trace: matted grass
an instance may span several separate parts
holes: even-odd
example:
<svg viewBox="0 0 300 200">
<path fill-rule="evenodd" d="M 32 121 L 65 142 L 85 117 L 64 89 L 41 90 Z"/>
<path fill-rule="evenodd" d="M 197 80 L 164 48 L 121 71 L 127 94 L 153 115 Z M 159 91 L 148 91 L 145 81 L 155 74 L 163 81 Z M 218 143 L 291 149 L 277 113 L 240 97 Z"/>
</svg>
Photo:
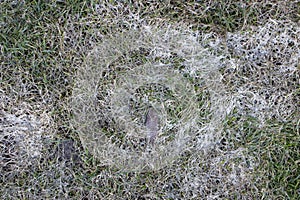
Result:
<svg viewBox="0 0 300 200">
<path fill-rule="evenodd" d="M 254 1 L 250 2 L 238 1 L 156 1 L 74 1 L 1 1 L 0 6 L 0 148 L 0 195 L 2 199 L 199 199 L 298 199 L 300 195 L 299 187 L 299 148 L 300 139 L 299 130 L 299 95 L 299 69 L 299 1 Z M 75 114 L 70 103 L 70 99 L 79 73 L 83 68 L 88 55 L 94 48 L 123 32 L 151 30 L 157 25 L 179 30 L 184 29 L 195 38 L 201 47 L 208 50 L 213 57 L 220 57 L 218 64 L 218 72 L 211 77 L 209 84 L 217 86 L 217 92 L 210 90 L 199 80 L 199 86 L 193 83 L 195 91 L 205 90 L 202 101 L 210 104 L 198 114 L 203 118 L 209 116 L 210 107 L 214 107 L 215 113 L 222 116 L 207 128 L 199 131 L 217 133 L 217 137 L 208 138 L 210 142 L 204 149 L 202 138 L 197 136 L 188 141 L 189 148 L 183 150 L 166 167 L 139 172 L 124 171 L 117 165 L 105 165 L 87 148 L 83 146 L 79 137 L 81 133 L 72 122 Z M 172 94 L 145 86 L 134 97 L 140 100 L 145 93 L 155 101 L 157 95 L 166 95 L 165 99 L 172 101 Z M 175 66 L 175 70 L 181 70 L 185 60 L 184 56 L 176 55 L 167 55 L 168 59 L 157 59 L 158 63 Z M 144 54 L 131 54 L 129 63 L 145 63 Z M 173 106 L 165 119 L 176 117 L 176 108 L 181 106 Z M 133 119 L 145 111 L 141 109 L 130 115 Z M 187 81 L 196 81 L 195 76 L 183 77 Z M 132 105 L 138 106 L 137 100 Z M 123 77 L 128 78 L 130 73 Z"/>
</svg>

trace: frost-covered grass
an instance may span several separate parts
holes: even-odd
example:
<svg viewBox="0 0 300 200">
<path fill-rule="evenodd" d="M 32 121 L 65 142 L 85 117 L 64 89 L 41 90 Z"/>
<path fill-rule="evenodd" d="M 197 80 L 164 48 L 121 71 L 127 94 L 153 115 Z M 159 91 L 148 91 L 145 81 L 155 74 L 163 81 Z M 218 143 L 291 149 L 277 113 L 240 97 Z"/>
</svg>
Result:
<svg viewBox="0 0 300 200">
<path fill-rule="evenodd" d="M 299 1 L 252 2 L 232 1 L 172 1 L 155 2 L 139 1 L 128 1 L 72 1 L 1 1 L 0 6 L 0 199 L 225 199 L 298 199 L 300 195 L 300 131 L 300 94 Z M 159 115 L 159 130 L 154 145 L 150 145 L 145 120 L 148 109 L 153 107 Z"/>
</svg>

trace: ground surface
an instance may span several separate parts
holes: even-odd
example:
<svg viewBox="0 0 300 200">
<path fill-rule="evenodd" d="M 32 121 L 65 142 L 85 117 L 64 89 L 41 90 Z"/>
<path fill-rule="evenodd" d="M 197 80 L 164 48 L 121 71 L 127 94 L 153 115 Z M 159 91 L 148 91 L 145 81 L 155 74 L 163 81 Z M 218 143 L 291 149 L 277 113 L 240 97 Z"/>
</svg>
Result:
<svg viewBox="0 0 300 200">
<path fill-rule="evenodd" d="M 300 195 L 300 104 L 300 54 L 299 1 L 217 1 L 107 1 L 0 1 L 0 199 L 298 199 Z M 149 123 L 149 110 L 153 114 Z"/>
</svg>

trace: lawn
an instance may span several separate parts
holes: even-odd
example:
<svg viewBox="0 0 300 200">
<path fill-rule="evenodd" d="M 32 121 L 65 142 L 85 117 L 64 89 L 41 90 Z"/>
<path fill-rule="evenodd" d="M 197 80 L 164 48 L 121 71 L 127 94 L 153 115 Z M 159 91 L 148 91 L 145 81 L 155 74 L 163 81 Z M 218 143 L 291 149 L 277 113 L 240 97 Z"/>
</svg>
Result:
<svg viewBox="0 0 300 200">
<path fill-rule="evenodd" d="M 87 1 L 69 0 L 45 1 L 0 1 L 0 195 L 1 199 L 300 199 L 300 64 L 300 4 L 298 0 L 284 1 L 199 1 L 193 0 L 183 1 Z"/>
</svg>

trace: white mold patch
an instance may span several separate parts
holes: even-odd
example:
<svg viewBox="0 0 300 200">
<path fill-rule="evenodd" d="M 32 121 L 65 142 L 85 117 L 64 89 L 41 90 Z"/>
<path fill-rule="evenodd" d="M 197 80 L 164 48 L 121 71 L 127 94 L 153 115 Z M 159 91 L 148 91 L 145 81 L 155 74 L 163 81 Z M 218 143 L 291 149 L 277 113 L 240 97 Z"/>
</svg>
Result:
<svg viewBox="0 0 300 200">
<path fill-rule="evenodd" d="M 48 115 L 39 108 L 39 106 L 33 106 L 27 103 L 23 102 L 13 102 L 13 100 L 3 95 L 0 98 L 0 163 L 0 167 L 4 170 L 11 170 L 25 167 L 30 166 L 42 156 L 43 140 L 50 124 L 50 119 Z"/>
</svg>

